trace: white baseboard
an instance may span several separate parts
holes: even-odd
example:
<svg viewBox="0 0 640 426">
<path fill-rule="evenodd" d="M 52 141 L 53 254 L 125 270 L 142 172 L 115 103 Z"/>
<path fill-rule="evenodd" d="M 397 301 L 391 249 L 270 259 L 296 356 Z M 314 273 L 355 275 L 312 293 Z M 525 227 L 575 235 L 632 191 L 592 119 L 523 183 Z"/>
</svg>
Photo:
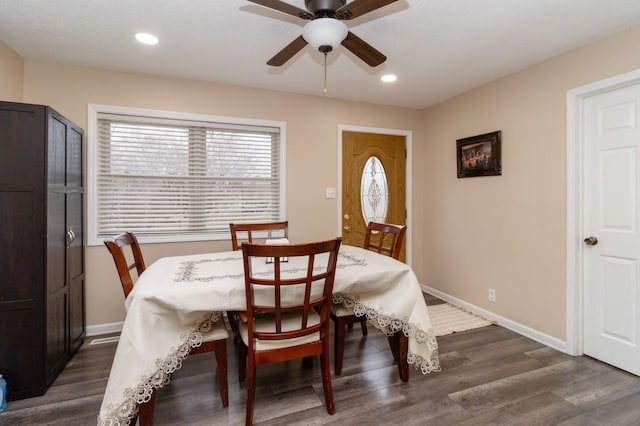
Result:
<svg viewBox="0 0 640 426">
<path fill-rule="evenodd" d="M 568 353 L 566 342 L 513 321 L 481 308 L 457 298 L 425 285 L 421 284 L 423 292 L 430 294 L 453 305 L 460 307 L 468 311 L 475 313 L 508 329 L 564 353 Z M 101 324 L 87 327 L 87 337 L 115 333 L 120 332 L 124 322 Z"/>
<path fill-rule="evenodd" d="M 545 345 L 567 354 L 567 346 L 566 342 L 513 321 L 486 310 L 437 290 L 423 284 L 421 284 L 423 292 L 430 294 L 451 304 L 462 308 L 466 310 L 477 314 L 487 319 L 496 323 L 501 326 Z"/>
<path fill-rule="evenodd" d="M 117 323 L 98 324 L 100 325 L 87 326 L 86 331 L 86 337 L 115 333 L 121 332 L 123 326 L 123 322 L 115 322 Z"/>
<path fill-rule="evenodd" d="M 100 324 L 91 326 L 87 326 L 86 333 L 86 337 L 97 336 L 107 334 L 117 333 L 121 332 L 124 322 L 117 322 L 113 323 Z M 224 314 L 226 317 L 226 312 Z"/>
</svg>

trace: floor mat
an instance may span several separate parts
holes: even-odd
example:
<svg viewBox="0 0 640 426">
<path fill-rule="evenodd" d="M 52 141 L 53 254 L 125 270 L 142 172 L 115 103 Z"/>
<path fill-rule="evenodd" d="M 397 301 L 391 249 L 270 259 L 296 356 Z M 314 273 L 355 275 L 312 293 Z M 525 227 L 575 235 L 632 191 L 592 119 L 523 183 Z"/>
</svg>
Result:
<svg viewBox="0 0 640 426">
<path fill-rule="evenodd" d="M 472 329 L 482 327 L 493 324 L 494 323 L 479 316 L 447 303 L 441 304 L 429 305 L 428 310 L 435 336 L 441 336 L 453 333 Z"/>
</svg>

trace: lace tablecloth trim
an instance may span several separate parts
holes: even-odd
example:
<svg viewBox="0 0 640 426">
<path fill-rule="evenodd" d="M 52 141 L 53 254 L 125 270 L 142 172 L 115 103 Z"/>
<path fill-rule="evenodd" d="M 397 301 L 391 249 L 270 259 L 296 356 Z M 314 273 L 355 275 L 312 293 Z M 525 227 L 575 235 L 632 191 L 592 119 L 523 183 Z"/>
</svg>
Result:
<svg viewBox="0 0 640 426">
<path fill-rule="evenodd" d="M 337 305 L 341 305 L 348 309 L 352 309 L 354 313 L 357 317 L 366 316 L 367 320 L 375 327 L 388 336 L 392 336 L 397 332 L 401 332 L 407 337 L 414 337 L 419 345 L 425 345 L 431 352 L 431 357 L 428 359 L 409 351 L 407 357 L 407 363 L 412 364 L 424 374 L 441 371 L 438 353 L 438 346 L 435 334 L 432 329 L 425 331 L 407 320 L 402 319 L 389 315 L 384 315 L 373 309 L 348 296 L 340 294 L 333 294 L 333 303 Z"/>
<path fill-rule="evenodd" d="M 135 388 L 126 388 L 121 403 L 109 405 L 106 417 L 98 420 L 98 425 L 105 426 L 119 426 L 131 424 L 131 420 L 138 415 L 138 405 L 149 401 L 155 389 L 162 388 L 170 382 L 171 374 L 182 367 L 182 362 L 189 354 L 192 348 L 202 346 L 203 336 L 211 332 L 215 323 L 221 320 L 222 312 L 211 312 L 203 320 L 195 329 L 180 336 L 181 345 L 172 348 L 170 354 L 164 359 L 156 359 L 156 371 L 149 376 L 143 377 L 139 380 L 139 385 Z"/>
</svg>

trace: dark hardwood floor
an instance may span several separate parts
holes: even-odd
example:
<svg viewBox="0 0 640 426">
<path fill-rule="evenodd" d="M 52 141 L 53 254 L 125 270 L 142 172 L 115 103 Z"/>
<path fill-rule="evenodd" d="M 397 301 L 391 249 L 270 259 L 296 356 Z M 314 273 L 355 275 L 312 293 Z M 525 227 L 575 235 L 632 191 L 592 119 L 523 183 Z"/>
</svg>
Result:
<svg viewBox="0 0 640 426">
<path fill-rule="evenodd" d="M 290 362 L 259 368 L 254 422 L 260 425 L 509 425 L 640 425 L 640 378 L 586 357 L 571 357 L 498 326 L 494 325 L 438 338 L 442 371 L 424 376 L 412 369 L 409 383 L 401 383 L 385 337 L 373 329 L 364 339 L 358 326 L 348 333 L 343 374 L 332 379 L 336 408 L 336 414 L 330 417 L 325 410 L 318 361 L 311 370 L 303 370 L 301 362 Z M 8 403 L 6 412 L 0 414 L 0 425 L 95 425 L 116 344 L 88 345 L 95 338 L 88 338 L 83 347 L 44 396 Z M 215 378 L 215 359 L 211 353 L 189 357 L 168 386 L 158 391 L 155 419 L 157 425 L 240 425 L 244 423 L 246 386 L 238 383 L 235 347 L 229 342 L 229 408 L 222 409 Z M 441 303 L 436 299 L 426 296 L 428 304 Z"/>
</svg>

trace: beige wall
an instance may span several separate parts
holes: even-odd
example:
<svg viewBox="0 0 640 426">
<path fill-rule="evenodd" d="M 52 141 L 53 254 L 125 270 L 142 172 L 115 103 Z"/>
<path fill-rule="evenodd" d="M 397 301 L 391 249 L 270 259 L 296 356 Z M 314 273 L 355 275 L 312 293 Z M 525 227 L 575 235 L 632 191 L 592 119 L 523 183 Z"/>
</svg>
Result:
<svg viewBox="0 0 640 426">
<path fill-rule="evenodd" d="M 415 161 L 425 166 L 416 168 L 414 188 L 423 187 L 421 198 L 416 194 L 414 216 L 424 222 L 424 228 L 414 236 L 414 268 L 424 284 L 561 340 L 565 340 L 566 290 L 566 91 L 572 88 L 640 68 L 640 26 L 615 36 L 565 54 L 442 103 L 425 111 L 424 135 L 415 151 Z M 502 129 L 502 176 L 456 179 L 456 139 L 488 132 Z M 489 287 L 497 290 L 497 303 L 489 303 L 487 297 Z"/>
<path fill-rule="evenodd" d="M 337 185 L 337 124 L 409 130 L 413 132 L 413 266 L 420 282 L 561 340 L 565 339 L 566 271 L 566 90 L 640 67 L 637 47 L 640 43 L 640 26 L 626 32 L 563 55 L 477 89 L 423 111 L 332 100 L 317 96 L 302 96 L 200 82 L 130 74 L 28 61 L 24 64 L 24 102 L 49 104 L 86 128 L 87 104 L 93 103 L 285 121 L 287 125 L 287 211 L 294 240 L 318 239 L 334 236 L 337 228 L 337 201 L 324 199 L 324 187 Z M 121 321 L 124 316 L 121 293 L 110 257 L 103 247 L 87 248 L 87 323 L 93 325 Z M 456 179 L 455 139 L 495 130 L 503 131 L 503 176 Z M 144 246 L 149 263 L 161 256 L 227 249 L 228 241 Z M 487 303 L 487 288 L 497 289 L 497 304 Z M 0 88 L 6 79 L 0 76 Z"/>
<path fill-rule="evenodd" d="M 23 59 L 1 41 L 0 42 L 0 100 L 5 101 L 22 102 L 23 98 L 23 80 L 24 76 Z"/>
<path fill-rule="evenodd" d="M 290 223 L 290 236 L 293 241 L 314 240 L 335 237 L 337 232 L 337 199 L 325 199 L 325 187 L 337 187 L 337 129 L 339 124 L 408 130 L 414 131 L 414 140 L 420 140 L 421 111 L 333 100 L 317 96 L 303 96 L 200 82 L 121 73 L 76 67 L 25 61 L 25 102 L 50 105 L 87 130 L 87 104 L 92 103 L 206 114 L 285 121 L 287 128 L 286 138 L 287 150 L 287 218 Z M 86 256 L 86 301 L 88 326 L 121 321 L 124 317 L 123 298 L 111 257 L 103 246 L 87 247 Z M 149 263 L 162 256 L 222 250 L 230 248 L 229 241 L 182 244 L 156 244 L 143 246 L 145 258 Z"/>
</svg>

